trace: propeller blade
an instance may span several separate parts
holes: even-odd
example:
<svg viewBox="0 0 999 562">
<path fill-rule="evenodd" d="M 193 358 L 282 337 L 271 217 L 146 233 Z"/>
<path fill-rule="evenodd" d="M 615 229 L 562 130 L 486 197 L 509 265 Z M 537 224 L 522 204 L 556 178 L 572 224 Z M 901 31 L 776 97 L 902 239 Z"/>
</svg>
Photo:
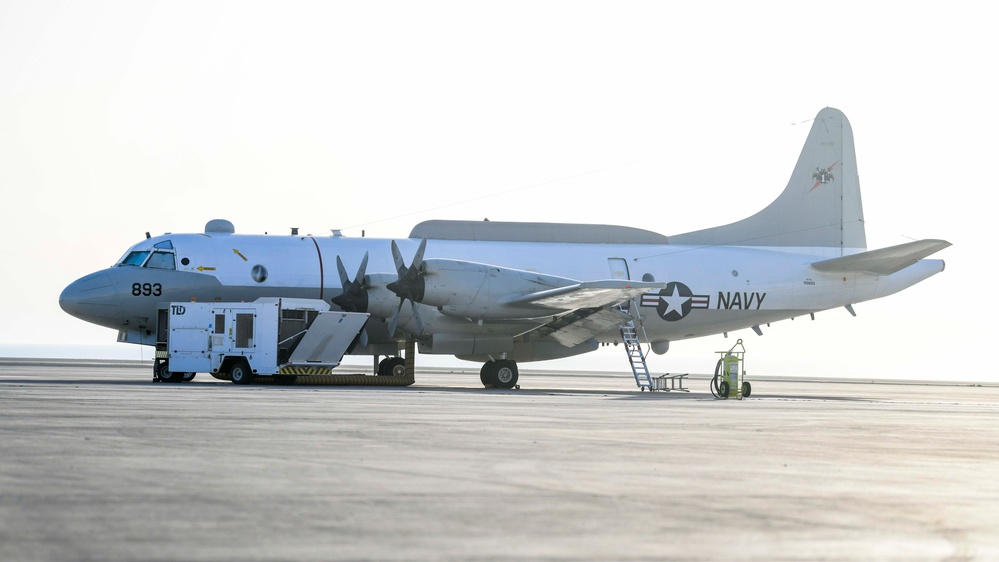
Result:
<svg viewBox="0 0 999 562">
<path fill-rule="evenodd" d="M 350 281 L 342 261 L 339 255 L 336 258 L 337 266 L 342 288 L 346 290 L 348 285 Z"/>
<path fill-rule="evenodd" d="M 363 286 L 366 271 L 366 267 L 368 262 L 369 253 L 366 251 L 360 265 L 356 276 L 355 281 Z M 339 261 L 339 255 L 338 258 Z"/>
<path fill-rule="evenodd" d="M 419 271 L 422 266 L 423 258 L 426 248 L 427 243 L 427 239 L 425 237 L 421 242 L 410 266 L 411 270 L 415 271 Z"/>
<path fill-rule="evenodd" d="M 417 323 L 418 329 L 418 335 L 422 335 L 425 329 L 425 325 L 420 315 L 419 315 L 416 302 L 410 300 L 412 308 L 413 316 Z"/>
<path fill-rule="evenodd" d="M 400 277 L 403 276 L 407 268 L 406 267 L 402 256 L 398 246 L 394 239 L 391 242 L 391 249 L 396 267 L 397 272 Z"/>
<path fill-rule="evenodd" d="M 402 307 L 405 300 L 404 298 L 400 298 L 399 304 L 395 312 L 391 318 L 388 325 L 388 329 L 389 337 L 393 337 L 397 326 L 398 320 L 399 315 Z"/>
</svg>

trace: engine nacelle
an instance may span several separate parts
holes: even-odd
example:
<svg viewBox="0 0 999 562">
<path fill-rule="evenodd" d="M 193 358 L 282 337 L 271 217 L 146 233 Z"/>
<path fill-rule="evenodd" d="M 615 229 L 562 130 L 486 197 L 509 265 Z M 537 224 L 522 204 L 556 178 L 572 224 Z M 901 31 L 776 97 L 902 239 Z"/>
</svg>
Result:
<svg viewBox="0 0 999 562">
<path fill-rule="evenodd" d="M 512 297 L 567 286 L 578 282 L 571 279 L 479 263 L 444 259 L 428 259 L 423 262 L 425 286 L 421 303 L 438 308 L 441 313 L 452 316 L 475 319 L 494 319 L 521 318 L 547 315 L 548 309 L 527 305 L 514 306 L 502 303 Z"/>
<path fill-rule="evenodd" d="M 397 276 L 393 274 L 371 274 L 364 277 L 364 284 L 367 291 L 368 299 L 366 312 L 378 317 L 385 318 L 391 317 L 399 306 L 400 297 L 388 289 L 387 285 L 396 280 Z"/>
<path fill-rule="evenodd" d="M 572 347 L 567 347 L 554 341 L 519 338 L 513 342 L 513 348 L 506 354 L 506 358 L 519 362 L 528 362 L 558 359 L 595 351 L 600 346 L 596 340 L 591 339 Z M 484 362 L 490 359 L 489 355 L 457 354 L 458 359 L 479 362 Z"/>
<path fill-rule="evenodd" d="M 449 333 L 432 334 L 428 341 L 419 341 L 419 353 L 432 354 L 464 355 L 497 354 L 506 353 L 513 349 L 513 336 L 505 335 L 481 334 Z"/>
</svg>

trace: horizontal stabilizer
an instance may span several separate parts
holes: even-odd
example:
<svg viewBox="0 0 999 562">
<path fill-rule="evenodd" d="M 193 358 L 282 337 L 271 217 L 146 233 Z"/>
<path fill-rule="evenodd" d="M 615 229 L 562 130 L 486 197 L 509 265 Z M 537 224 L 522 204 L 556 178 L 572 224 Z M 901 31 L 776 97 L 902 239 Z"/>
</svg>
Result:
<svg viewBox="0 0 999 562">
<path fill-rule="evenodd" d="M 948 241 L 928 239 L 908 243 L 890 247 L 812 263 L 812 267 L 820 271 L 829 272 L 863 272 L 881 275 L 890 275 L 914 264 L 921 259 L 926 257 L 951 245 Z"/>
<path fill-rule="evenodd" d="M 503 304 L 528 304 L 558 310 L 575 310 L 583 308 L 597 308 L 625 301 L 650 291 L 663 288 L 666 284 L 651 282 L 641 282 L 616 279 L 584 282 L 518 296 L 503 301 Z"/>
</svg>

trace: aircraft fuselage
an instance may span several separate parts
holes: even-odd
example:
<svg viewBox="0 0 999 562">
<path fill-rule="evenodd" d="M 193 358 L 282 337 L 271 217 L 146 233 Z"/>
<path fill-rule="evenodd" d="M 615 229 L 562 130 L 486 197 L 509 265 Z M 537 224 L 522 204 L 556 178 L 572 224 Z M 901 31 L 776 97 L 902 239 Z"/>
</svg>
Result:
<svg viewBox="0 0 999 562">
<path fill-rule="evenodd" d="M 664 244 L 615 244 L 428 240 L 425 259 L 446 258 L 579 280 L 624 279 L 659 282 L 661 287 L 632 300 L 631 308 L 640 311 L 649 342 L 667 342 L 737 330 L 881 297 L 902 289 L 944 269 L 941 260 L 925 260 L 890 276 L 861 273 L 831 273 L 815 270 L 810 263 L 835 256 L 832 250 L 803 248 L 699 247 Z M 342 292 L 336 264 L 338 255 L 351 276 L 367 252 L 368 289 L 371 295 L 370 310 L 384 320 L 400 300 L 382 287 L 397 274 L 388 239 L 230 234 L 168 234 L 135 244 L 118 265 L 82 278 L 67 288 L 60 300 L 67 311 L 86 320 L 121 331 L 121 340 L 154 345 L 157 311 L 164 303 L 183 301 L 251 301 L 264 295 L 331 300 Z M 517 337 L 552 319 L 540 312 L 536 318 L 498 318 L 488 309 L 451 314 L 446 306 L 418 305 L 424 325 L 420 333 L 408 308 L 402 308 L 398 327 L 419 338 L 457 332 Z M 396 241 L 403 256 L 413 256 L 420 240 L 406 239 Z M 617 329 L 595 336 L 600 344 L 619 340 Z M 373 326 L 373 343 L 395 339 Z M 137 265 L 126 265 L 130 256 L 140 256 L 145 251 L 150 255 L 132 260 Z"/>
</svg>

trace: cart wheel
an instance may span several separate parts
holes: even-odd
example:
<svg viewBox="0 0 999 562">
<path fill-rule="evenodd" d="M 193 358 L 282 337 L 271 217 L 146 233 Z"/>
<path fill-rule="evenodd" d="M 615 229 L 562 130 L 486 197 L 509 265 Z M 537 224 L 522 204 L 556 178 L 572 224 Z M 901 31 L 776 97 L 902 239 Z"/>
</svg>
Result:
<svg viewBox="0 0 999 562">
<path fill-rule="evenodd" d="M 163 361 L 156 364 L 157 374 L 158 378 L 162 382 L 170 383 L 181 382 L 182 373 L 175 373 L 170 371 L 168 362 Z"/>
<path fill-rule="evenodd" d="M 719 394 L 722 399 L 727 399 L 729 395 L 729 383 L 726 381 L 722 381 L 719 385 Z"/>
<path fill-rule="evenodd" d="M 742 393 L 743 397 L 749 397 L 751 394 L 751 386 L 749 382 L 743 382 L 742 387 Z"/>
<path fill-rule="evenodd" d="M 254 378 L 249 366 L 245 360 L 241 360 L 233 364 L 229 372 L 231 380 L 234 384 L 243 385 L 251 383 Z"/>
</svg>

